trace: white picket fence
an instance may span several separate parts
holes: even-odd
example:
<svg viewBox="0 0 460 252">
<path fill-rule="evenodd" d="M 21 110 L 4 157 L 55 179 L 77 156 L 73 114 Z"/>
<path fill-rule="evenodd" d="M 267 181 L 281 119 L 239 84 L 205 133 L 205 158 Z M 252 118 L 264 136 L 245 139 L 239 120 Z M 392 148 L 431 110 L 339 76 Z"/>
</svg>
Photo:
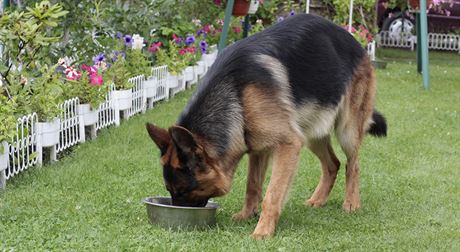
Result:
<svg viewBox="0 0 460 252">
<path fill-rule="evenodd" d="M 9 155 L 6 169 L 3 175 L 4 175 L 6 180 L 11 178 L 39 162 L 39 150 L 40 148 L 38 140 L 38 136 L 36 128 L 36 124 L 38 120 L 38 117 L 36 113 L 32 113 L 17 120 L 16 129 L 16 135 L 11 141 L 8 145 L 7 151 L 8 157 Z"/>
<path fill-rule="evenodd" d="M 155 97 L 152 100 L 152 102 L 156 102 L 170 98 L 169 97 L 169 89 L 167 85 L 167 81 L 168 71 L 167 66 L 161 66 L 153 68 L 152 67 L 152 71 L 151 75 L 152 78 L 156 78 L 157 82 L 157 86 L 156 93 Z"/>
<path fill-rule="evenodd" d="M 433 33 L 429 33 L 428 36 L 428 48 L 432 49 L 458 51 L 460 54 L 460 35 L 444 34 Z"/>
<path fill-rule="evenodd" d="M 116 90 L 115 89 L 115 88 L 114 84 L 110 85 L 109 92 L 107 93 L 105 102 L 99 105 L 98 113 L 98 117 L 99 117 L 98 121 L 96 124 L 96 130 L 98 130 L 109 127 L 109 126 L 117 124 L 116 120 L 115 111 L 113 108 L 111 96 L 112 96 L 112 91 Z"/>
<path fill-rule="evenodd" d="M 5 154 L 0 154 L 0 158 L 6 155 L 6 167 L 3 167 L 0 161 L 0 189 L 5 187 L 6 181 L 23 171 L 37 164 L 41 164 L 43 159 L 44 152 L 41 141 L 43 140 L 37 129 L 38 117 L 36 112 L 18 119 L 17 124 L 17 134 L 10 142 L 6 143 L 6 147 Z M 78 112 L 78 107 L 81 101 L 77 98 L 66 100 L 63 104 L 59 105 L 62 110 L 60 117 L 59 142 L 57 145 L 50 147 L 50 155 L 49 160 L 54 161 L 58 159 L 57 154 L 76 145 L 85 141 L 85 129 L 83 118 Z M 147 104 L 169 99 L 170 92 L 167 81 L 168 71 L 167 66 L 160 66 L 152 68 L 152 75 L 147 77 L 156 79 L 155 86 L 156 92 L 155 96 L 147 101 L 144 85 L 146 78 L 142 75 L 131 78 L 129 81 L 134 84 L 132 91 L 132 107 L 126 111 L 125 119 L 128 119 L 136 114 L 141 113 L 146 111 L 147 107 L 153 108 Z M 96 135 L 98 131 L 113 125 L 120 125 L 120 111 L 116 110 L 111 92 L 116 89 L 112 84 L 105 100 L 98 108 L 98 120 L 94 127 L 94 134 Z M 203 76 L 204 72 L 199 75 L 195 74 L 195 76 Z M 185 81 L 183 87 L 180 91 L 185 88 Z M 192 82 L 198 82 L 197 78 Z"/>
<path fill-rule="evenodd" d="M 409 48 L 412 50 L 414 50 L 417 43 L 415 35 L 409 34 L 404 34 L 392 35 L 387 31 L 382 31 L 376 36 L 376 40 L 379 47 L 390 47 Z M 460 54 L 460 35 L 446 34 L 432 33 L 428 33 L 428 48 L 436 50 L 443 50 L 458 51 Z"/>
<path fill-rule="evenodd" d="M 62 104 L 60 106 L 62 110 L 60 118 L 61 118 L 60 136 L 60 140 L 57 146 L 57 153 L 61 152 L 77 144 L 81 141 L 80 136 L 80 120 L 77 109 L 80 102 L 79 98 L 78 97 L 71 99 L 66 101 Z"/>
<path fill-rule="evenodd" d="M 146 108 L 146 101 L 144 87 L 144 83 L 145 79 L 144 75 L 140 75 L 129 79 L 128 82 L 132 83 L 135 85 L 132 89 L 132 106 L 127 112 L 127 118 L 131 117 L 136 114 L 141 112 L 145 112 Z"/>
<path fill-rule="evenodd" d="M 383 31 L 376 35 L 376 40 L 379 47 L 394 47 L 405 48 L 409 48 L 412 50 L 414 50 L 415 43 L 417 38 L 410 33 L 402 33 L 397 35 L 391 34 L 387 31 Z"/>
</svg>

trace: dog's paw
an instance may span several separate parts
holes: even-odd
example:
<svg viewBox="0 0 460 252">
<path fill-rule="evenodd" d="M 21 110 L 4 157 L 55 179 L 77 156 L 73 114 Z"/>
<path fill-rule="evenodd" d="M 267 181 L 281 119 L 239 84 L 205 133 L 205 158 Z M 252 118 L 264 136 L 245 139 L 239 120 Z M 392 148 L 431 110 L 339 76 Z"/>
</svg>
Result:
<svg viewBox="0 0 460 252">
<path fill-rule="evenodd" d="M 326 202 L 325 200 L 320 200 L 311 198 L 307 200 L 306 200 L 304 204 L 307 206 L 318 208 L 324 206 Z"/>
<path fill-rule="evenodd" d="M 273 236 L 273 232 L 262 232 L 254 231 L 254 233 L 250 236 L 254 239 L 257 240 L 261 240 L 265 239 L 270 238 Z"/>
<path fill-rule="evenodd" d="M 253 239 L 260 240 L 272 237 L 274 235 L 275 229 L 275 221 L 273 220 L 268 220 L 260 219 L 252 235 L 251 236 Z"/>
<path fill-rule="evenodd" d="M 232 215 L 232 220 L 237 221 L 242 221 L 250 219 L 257 216 L 257 212 L 255 211 L 247 211 L 241 210 L 241 211 Z"/>
<path fill-rule="evenodd" d="M 360 208 L 360 203 L 361 202 L 357 201 L 352 202 L 354 201 L 345 200 L 343 204 L 343 208 L 346 212 L 350 213 L 355 211 Z"/>
</svg>

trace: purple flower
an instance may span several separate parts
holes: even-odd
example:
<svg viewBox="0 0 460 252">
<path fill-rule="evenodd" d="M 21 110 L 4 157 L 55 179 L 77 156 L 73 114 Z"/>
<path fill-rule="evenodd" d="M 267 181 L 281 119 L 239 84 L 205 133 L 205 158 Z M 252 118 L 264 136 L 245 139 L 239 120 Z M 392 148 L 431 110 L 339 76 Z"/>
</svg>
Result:
<svg viewBox="0 0 460 252">
<path fill-rule="evenodd" d="M 201 40 L 200 43 L 200 47 L 202 47 L 206 48 L 207 46 L 207 42 L 205 40 Z"/>
<path fill-rule="evenodd" d="M 195 43 L 196 39 L 194 35 L 188 35 L 185 41 L 185 44 L 188 46 L 194 43 Z"/>
<path fill-rule="evenodd" d="M 197 36 L 200 37 L 202 34 L 204 38 L 205 36 L 206 38 L 206 35 L 207 33 L 202 29 L 201 29 L 197 32 Z"/>
<path fill-rule="evenodd" d="M 94 57 L 93 56 L 93 60 L 94 64 L 97 64 L 105 60 L 105 56 L 102 52 L 101 54 L 99 54 Z"/>
<path fill-rule="evenodd" d="M 201 51 L 203 54 L 206 53 L 207 43 L 205 40 L 201 40 L 199 44 L 200 46 Z"/>
<path fill-rule="evenodd" d="M 116 61 L 120 55 L 122 58 L 125 58 L 125 52 L 121 52 L 113 51 L 113 55 L 111 59 L 112 59 L 112 62 L 116 62 Z"/>
<path fill-rule="evenodd" d="M 284 19 L 285 18 L 281 16 L 279 17 L 278 17 L 277 21 L 278 23 L 283 21 Z"/>
<path fill-rule="evenodd" d="M 115 36 L 117 40 L 118 39 L 120 39 L 124 36 L 119 32 L 117 32 Z"/>
<path fill-rule="evenodd" d="M 288 15 L 293 16 L 296 14 L 294 10 L 291 10 L 290 14 Z"/>
<path fill-rule="evenodd" d="M 129 35 L 125 35 L 124 38 L 125 45 L 128 47 L 131 47 L 133 42 L 133 40 L 131 36 Z"/>
</svg>

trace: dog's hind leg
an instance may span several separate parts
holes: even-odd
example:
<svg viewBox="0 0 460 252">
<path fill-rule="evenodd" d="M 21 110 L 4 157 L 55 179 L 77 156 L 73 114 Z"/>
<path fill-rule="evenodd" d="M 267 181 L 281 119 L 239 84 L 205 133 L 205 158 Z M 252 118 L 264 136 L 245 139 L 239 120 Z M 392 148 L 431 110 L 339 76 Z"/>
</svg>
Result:
<svg viewBox="0 0 460 252">
<path fill-rule="evenodd" d="M 247 185 L 245 203 L 241 211 L 233 215 L 232 218 L 234 220 L 244 220 L 248 219 L 257 215 L 258 208 L 259 204 L 262 199 L 262 188 L 270 155 L 270 153 L 266 151 L 262 152 L 249 153 L 249 164 L 247 180 Z"/>
<path fill-rule="evenodd" d="M 330 143 L 330 137 L 328 136 L 321 139 L 308 139 L 308 145 L 309 149 L 318 157 L 321 163 L 322 172 L 319 183 L 311 197 L 304 204 L 315 207 L 320 207 L 324 205 L 327 201 L 330 192 L 335 182 L 340 163 L 336 156 Z"/>
<path fill-rule="evenodd" d="M 361 63 L 354 72 L 352 80 L 345 96 L 345 102 L 339 113 L 339 117 L 336 126 L 336 133 L 340 144 L 347 157 L 346 172 L 346 188 L 345 199 L 343 205 L 345 211 L 350 212 L 360 208 L 359 175 L 360 170 L 358 156 L 361 143 L 370 123 L 374 107 L 374 103 L 376 87 L 375 78 L 372 66 L 370 64 L 368 57 L 365 57 Z"/>
</svg>

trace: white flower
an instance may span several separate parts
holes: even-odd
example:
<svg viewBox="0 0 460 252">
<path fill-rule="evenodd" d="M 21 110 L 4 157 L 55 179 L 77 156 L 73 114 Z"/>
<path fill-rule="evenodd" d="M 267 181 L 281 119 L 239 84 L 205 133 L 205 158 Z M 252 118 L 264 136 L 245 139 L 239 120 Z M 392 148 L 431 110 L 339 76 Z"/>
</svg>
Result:
<svg viewBox="0 0 460 252">
<path fill-rule="evenodd" d="M 193 19 L 192 22 L 194 24 L 197 26 L 201 26 L 201 20 L 197 19 Z"/>
<path fill-rule="evenodd" d="M 134 34 L 132 38 L 133 39 L 132 48 L 133 49 L 142 49 L 144 46 L 144 38 L 142 37 L 138 34 Z"/>
<path fill-rule="evenodd" d="M 260 25 L 264 23 L 263 22 L 261 19 L 257 19 L 256 23 Z"/>
<path fill-rule="evenodd" d="M 58 64 L 61 65 L 65 65 L 66 64 L 66 60 L 64 58 L 60 58 L 58 61 Z"/>
</svg>

